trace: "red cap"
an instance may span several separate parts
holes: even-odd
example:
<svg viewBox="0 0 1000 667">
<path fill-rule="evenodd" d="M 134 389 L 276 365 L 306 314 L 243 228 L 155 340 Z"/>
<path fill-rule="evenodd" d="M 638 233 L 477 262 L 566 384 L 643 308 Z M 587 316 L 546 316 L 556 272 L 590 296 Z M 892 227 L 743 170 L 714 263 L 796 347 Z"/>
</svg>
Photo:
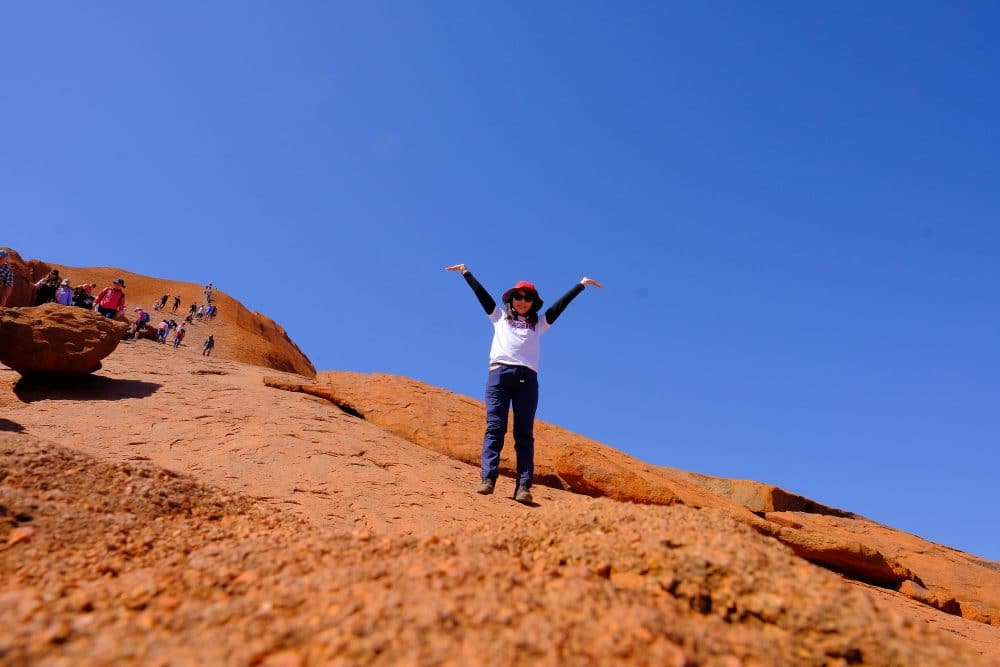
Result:
<svg viewBox="0 0 1000 667">
<path fill-rule="evenodd" d="M 537 290 L 535 286 L 531 283 L 526 281 L 519 281 L 514 287 L 515 290 L 520 289 L 525 289 L 529 290 L 533 292 L 537 295 Z"/>
<path fill-rule="evenodd" d="M 502 301 L 509 304 L 513 293 L 520 290 L 529 291 L 534 294 L 534 297 L 532 309 L 536 311 L 540 309 L 543 303 L 536 288 L 532 283 L 525 281 L 520 281 L 513 287 L 504 292 L 502 296 Z"/>
</svg>

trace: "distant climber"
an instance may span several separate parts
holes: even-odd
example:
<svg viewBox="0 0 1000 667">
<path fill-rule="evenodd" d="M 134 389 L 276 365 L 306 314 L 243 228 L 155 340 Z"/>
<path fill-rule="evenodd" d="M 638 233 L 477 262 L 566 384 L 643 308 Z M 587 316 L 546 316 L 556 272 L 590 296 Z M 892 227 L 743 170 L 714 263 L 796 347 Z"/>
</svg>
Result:
<svg viewBox="0 0 1000 667">
<path fill-rule="evenodd" d="M 166 342 L 166 339 L 170 329 L 169 323 L 164 318 L 157 327 L 157 341 L 162 344 Z"/>
<path fill-rule="evenodd" d="M 55 301 L 62 305 L 72 305 L 73 294 L 73 290 L 69 279 L 63 279 L 60 285 L 55 292 Z"/>
<path fill-rule="evenodd" d="M 210 356 L 215 346 L 214 335 L 210 335 L 205 341 L 203 345 L 203 356 Z"/>
<path fill-rule="evenodd" d="M 183 324 L 174 332 L 173 347 L 175 350 L 180 345 L 184 338 L 186 333 L 186 329 Z"/>
<path fill-rule="evenodd" d="M 52 269 L 41 279 L 34 284 L 35 288 L 35 292 L 34 305 L 38 306 L 55 301 L 55 293 L 61 282 L 61 278 L 58 269 Z"/>
<path fill-rule="evenodd" d="M 94 308 L 94 304 L 95 298 L 92 293 L 93 289 L 96 287 L 96 283 L 86 283 L 76 286 L 73 290 L 73 305 L 90 310 Z"/>
<path fill-rule="evenodd" d="M 141 308 L 135 308 L 134 311 L 136 314 L 136 319 L 130 328 L 130 332 L 135 339 L 138 339 L 139 335 L 146 327 L 150 319 L 149 313 Z"/>
<path fill-rule="evenodd" d="M 446 271 L 459 271 L 474 292 L 494 327 L 494 334 L 490 352 L 488 377 L 485 395 L 487 423 L 481 454 L 481 482 L 476 492 L 486 495 L 493 493 L 498 475 L 499 461 L 507 428 L 508 414 L 512 406 L 514 418 L 513 433 L 517 464 L 517 482 L 514 500 L 527 504 L 533 501 L 530 491 L 534 470 L 534 419 L 538 401 L 538 385 L 537 374 L 540 358 L 540 338 L 555 321 L 571 301 L 589 285 L 602 287 L 597 281 L 584 277 L 539 317 L 538 312 L 543 304 L 534 285 L 523 280 L 502 294 L 502 309 L 462 263 L 446 267 Z"/>
</svg>

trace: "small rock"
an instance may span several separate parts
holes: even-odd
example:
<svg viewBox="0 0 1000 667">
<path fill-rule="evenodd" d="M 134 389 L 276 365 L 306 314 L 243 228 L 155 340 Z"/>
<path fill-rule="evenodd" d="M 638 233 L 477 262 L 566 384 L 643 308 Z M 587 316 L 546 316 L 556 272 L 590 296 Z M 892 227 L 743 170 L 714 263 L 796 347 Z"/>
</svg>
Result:
<svg viewBox="0 0 1000 667">
<path fill-rule="evenodd" d="M 172 611 L 177 609 L 181 605 L 181 600 L 172 596 L 163 596 L 157 599 L 156 606 L 167 611 Z"/>
<path fill-rule="evenodd" d="M 122 598 L 127 608 L 135 610 L 144 609 L 157 593 L 157 585 L 151 571 L 147 569 L 132 571 L 120 578 L 120 584 L 124 591 Z"/>
<path fill-rule="evenodd" d="M 12 530 L 8 536 L 7 541 L 7 545 L 10 546 L 20 543 L 29 541 L 35 533 L 35 529 L 33 527 L 25 526 L 20 526 Z"/>
<path fill-rule="evenodd" d="M 250 570 L 242 573 L 234 579 L 234 584 L 240 584 L 253 585 L 260 581 L 260 574 L 256 571 Z"/>
<path fill-rule="evenodd" d="M 41 605 L 38 594 L 34 589 L 26 588 L 0 593 L 0 617 L 9 618 L 21 623 L 26 622 Z"/>
</svg>

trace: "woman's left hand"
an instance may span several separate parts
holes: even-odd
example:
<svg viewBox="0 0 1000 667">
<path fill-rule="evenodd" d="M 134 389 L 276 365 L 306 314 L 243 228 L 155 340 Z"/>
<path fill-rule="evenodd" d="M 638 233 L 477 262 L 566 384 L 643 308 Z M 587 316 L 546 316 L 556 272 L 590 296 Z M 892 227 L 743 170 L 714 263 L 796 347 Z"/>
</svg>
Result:
<svg viewBox="0 0 1000 667">
<path fill-rule="evenodd" d="M 597 281 L 587 277 L 581 278 L 580 284 L 584 285 L 584 286 L 588 285 L 592 285 L 598 288 L 600 288 L 603 286 Z"/>
</svg>

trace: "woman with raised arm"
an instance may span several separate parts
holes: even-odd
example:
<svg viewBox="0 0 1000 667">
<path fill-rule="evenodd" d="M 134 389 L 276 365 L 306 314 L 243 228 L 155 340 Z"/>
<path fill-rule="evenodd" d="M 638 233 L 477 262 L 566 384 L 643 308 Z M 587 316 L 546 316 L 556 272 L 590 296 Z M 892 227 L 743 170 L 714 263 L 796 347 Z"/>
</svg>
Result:
<svg viewBox="0 0 1000 667">
<path fill-rule="evenodd" d="M 513 430 L 517 467 L 516 501 L 527 504 L 532 502 L 531 487 L 534 469 L 534 445 L 533 428 L 538 399 L 537 375 L 540 357 L 540 337 L 553 324 L 569 303 L 589 285 L 602 287 L 597 281 L 584 277 L 539 317 L 543 302 L 533 284 L 523 280 L 503 293 L 501 308 L 462 263 L 445 268 L 462 273 L 494 326 L 485 396 L 487 423 L 481 458 L 481 483 L 477 489 L 480 494 L 493 494 L 497 480 L 500 456 L 507 428 L 508 412 L 513 407 L 514 422 Z"/>
</svg>

